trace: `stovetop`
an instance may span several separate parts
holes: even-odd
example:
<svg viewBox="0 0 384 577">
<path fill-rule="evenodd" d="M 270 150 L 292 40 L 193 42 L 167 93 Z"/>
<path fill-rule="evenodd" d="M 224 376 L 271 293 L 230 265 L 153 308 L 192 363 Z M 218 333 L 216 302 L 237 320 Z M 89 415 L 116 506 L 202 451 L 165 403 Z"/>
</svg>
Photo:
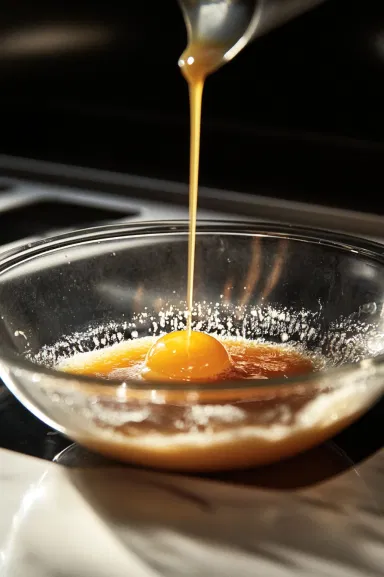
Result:
<svg viewBox="0 0 384 577">
<path fill-rule="evenodd" d="M 48 164 L 0 156 L 0 245 L 7 246 L 59 231 L 115 221 L 134 221 L 172 219 L 187 218 L 187 188 L 181 184 L 144 178 Z M 209 189 L 201 189 L 199 218 L 270 220 L 301 224 L 350 232 L 379 240 L 383 227 L 383 218 L 372 215 L 284 201 L 278 201 L 255 195 L 251 197 L 234 192 Z M 70 441 L 43 424 L 31 414 L 0 383 L 0 447 L 46 460 L 52 460 L 70 445 Z M 357 463 L 379 450 L 383 444 L 383 430 L 381 424 L 384 413 L 384 402 L 381 402 L 359 421 L 335 438 L 332 447 L 344 456 L 345 468 Z"/>
</svg>

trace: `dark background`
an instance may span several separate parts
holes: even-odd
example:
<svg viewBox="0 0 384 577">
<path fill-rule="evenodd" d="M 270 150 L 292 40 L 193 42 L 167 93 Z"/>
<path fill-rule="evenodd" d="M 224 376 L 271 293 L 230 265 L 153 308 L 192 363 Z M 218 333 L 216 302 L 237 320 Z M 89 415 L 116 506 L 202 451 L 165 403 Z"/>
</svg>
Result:
<svg viewBox="0 0 384 577">
<path fill-rule="evenodd" d="M 209 79 L 205 91 L 201 175 L 202 183 L 211 186 L 383 213 L 382 191 L 384 148 L 384 0 L 327 0 L 323 5 L 252 44 L 232 62 Z M 55 2 L 40 0 L 2 0 L 0 21 L 1 153 L 183 181 L 188 179 L 188 101 L 186 85 L 178 70 L 177 61 L 186 43 L 184 24 L 176 0 L 107 1 Z"/>
</svg>

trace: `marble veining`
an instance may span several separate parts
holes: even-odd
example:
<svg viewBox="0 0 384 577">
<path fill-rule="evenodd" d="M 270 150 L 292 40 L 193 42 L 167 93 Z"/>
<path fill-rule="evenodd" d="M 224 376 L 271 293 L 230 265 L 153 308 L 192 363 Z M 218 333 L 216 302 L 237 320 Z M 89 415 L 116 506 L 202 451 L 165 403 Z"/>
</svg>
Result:
<svg viewBox="0 0 384 577">
<path fill-rule="evenodd" d="M 246 577 L 258 575 L 273 577 L 380 577 L 384 575 L 384 496 L 382 489 L 384 478 L 384 451 L 379 452 L 357 468 L 317 486 L 295 492 L 280 492 L 120 467 L 70 468 L 0 449 L 0 577 L 169 577 L 232 577 L 237 574 Z"/>
</svg>

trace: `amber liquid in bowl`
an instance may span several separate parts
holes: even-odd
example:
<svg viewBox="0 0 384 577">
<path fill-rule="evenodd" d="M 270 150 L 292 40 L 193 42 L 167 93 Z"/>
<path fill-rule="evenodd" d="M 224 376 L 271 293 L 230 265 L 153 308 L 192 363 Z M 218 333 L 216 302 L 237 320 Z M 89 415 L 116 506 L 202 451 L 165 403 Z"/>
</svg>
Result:
<svg viewBox="0 0 384 577">
<path fill-rule="evenodd" d="M 218 339 L 226 349 L 231 359 L 231 365 L 227 372 L 213 376 L 209 381 L 216 381 L 219 390 L 221 382 L 248 379 L 256 379 L 287 378 L 312 372 L 317 369 L 319 363 L 299 352 L 291 348 L 276 345 L 260 344 L 243 339 Z M 124 381 L 135 380 L 141 380 L 147 354 L 157 339 L 153 337 L 147 337 L 123 342 L 117 345 L 88 353 L 77 354 L 61 364 L 59 368 L 71 373 Z M 191 381 L 200 382 L 192 377 Z"/>
<path fill-rule="evenodd" d="M 95 419 L 95 426 L 87 438 L 76 439 L 82 444 L 95 451 L 118 460 L 168 470 L 197 472 L 239 469 L 274 462 L 315 446 L 331 436 L 349 422 L 348 415 L 336 419 L 328 417 L 338 413 L 338 398 L 330 394 L 328 401 L 317 397 L 316 392 L 306 392 L 304 396 L 287 394 L 279 387 L 275 387 L 268 393 L 265 388 L 271 378 L 286 378 L 313 373 L 322 367 L 321 359 L 310 358 L 290 347 L 257 343 L 239 338 L 237 339 L 220 339 L 231 357 L 231 368 L 229 372 L 212 379 L 209 401 L 202 397 L 195 403 L 172 398 L 172 381 L 161 384 L 166 385 L 161 402 L 149 402 L 145 405 L 128 405 L 126 424 L 106 427 Z M 128 382 L 133 379 L 140 381 L 148 352 L 156 341 L 157 337 L 145 337 L 122 342 L 100 350 L 77 354 L 61 362 L 56 368 L 69 373 Z M 245 388 L 227 390 L 221 386 L 227 380 L 245 381 Z M 246 379 L 260 380 L 261 388 L 247 388 Z M 137 412 L 134 417 L 138 422 L 128 422 L 132 406 Z M 183 388 L 174 383 L 174 389 L 178 395 Z M 104 410 L 102 399 L 98 408 L 100 416 Z M 345 394 L 341 399 L 342 408 L 345 402 Z M 285 411 L 286 419 L 280 420 Z M 297 418 L 301 411 L 304 418 Z M 317 400 L 320 404 L 316 411 Z M 214 389 L 217 383 L 217 394 Z"/>
</svg>

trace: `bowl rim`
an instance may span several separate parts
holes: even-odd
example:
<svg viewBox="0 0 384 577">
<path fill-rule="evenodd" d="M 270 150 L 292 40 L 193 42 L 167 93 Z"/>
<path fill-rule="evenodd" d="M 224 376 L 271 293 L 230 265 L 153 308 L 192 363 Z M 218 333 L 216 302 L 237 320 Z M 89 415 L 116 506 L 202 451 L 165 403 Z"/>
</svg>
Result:
<svg viewBox="0 0 384 577">
<path fill-rule="evenodd" d="M 160 381 L 118 380 L 107 380 L 96 377 L 63 372 L 46 366 L 37 364 L 13 351 L 2 347 L 0 351 L 0 361 L 9 367 L 24 370 L 31 373 L 44 375 L 60 382 L 77 382 L 85 387 L 97 385 L 107 392 L 122 386 L 127 389 L 146 392 L 153 391 L 159 393 L 176 392 L 212 392 L 221 390 L 266 390 L 277 387 L 285 388 L 315 385 L 322 376 L 336 377 L 355 374 L 362 370 L 371 369 L 384 364 L 384 354 L 320 371 L 286 378 L 279 378 L 264 380 L 237 380 L 220 383 L 214 382 L 209 384 L 184 381 L 172 381 L 172 385 Z M 326 246 L 380 262 L 384 267 L 384 246 L 377 242 L 347 234 L 316 228 L 286 224 L 270 221 L 257 221 L 200 219 L 197 223 L 196 235 L 211 233 L 276 238 Z M 75 230 L 44 238 L 6 250 L 0 251 L 0 287 L 2 274 L 11 266 L 17 266 L 27 259 L 44 254 L 49 250 L 62 250 L 79 244 L 93 242 L 97 243 L 127 238 L 188 234 L 189 220 L 147 221 L 112 224 Z"/>
</svg>

